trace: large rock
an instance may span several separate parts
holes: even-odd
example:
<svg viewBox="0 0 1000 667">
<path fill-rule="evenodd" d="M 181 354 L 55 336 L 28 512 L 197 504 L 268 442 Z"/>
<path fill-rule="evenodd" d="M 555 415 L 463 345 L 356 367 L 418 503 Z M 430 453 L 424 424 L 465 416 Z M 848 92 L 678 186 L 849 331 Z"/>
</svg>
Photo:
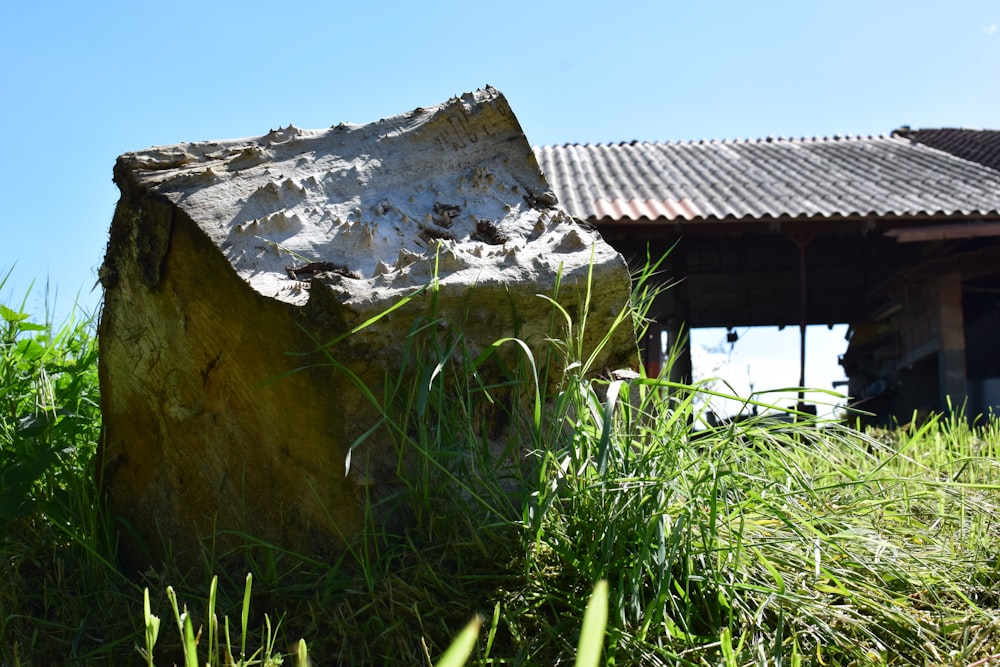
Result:
<svg viewBox="0 0 1000 667">
<path fill-rule="evenodd" d="M 328 350 L 344 367 L 374 389 L 396 370 L 410 325 L 430 310 L 463 333 L 474 352 L 505 336 L 518 336 L 539 352 L 551 332 L 552 306 L 538 294 L 552 295 L 560 280 L 558 301 L 579 319 L 590 273 L 593 281 L 584 346 L 588 355 L 628 303 L 630 287 L 626 264 L 617 252 L 558 208 L 515 117 L 501 94 L 489 88 L 441 104 L 364 125 L 342 124 L 318 132 L 286 127 L 256 138 L 181 144 L 125 154 L 116 161 L 115 180 L 121 191 L 102 272 L 105 297 L 99 332 L 104 437 L 101 476 L 112 513 L 122 521 L 122 554 L 133 566 L 156 565 L 162 557 L 195 557 L 203 537 L 224 545 L 232 533 L 248 532 L 287 548 L 309 553 L 327 553 L 360 530 L 365 491 L 393 481 L 385 438 L 377 432 L 361 445 L 375 457 L 357 457 L 345 477 L 348 447 L 375 424 L 377 413 L 345 372 L 324 364 L 322 355 L 298 356 L 339 337 L 417 292 L 408 303 Z M 636 346 L 631 326 L 624 326 L 595 358 L 594 369 L 635 367 Z M 436 277 L 438 290 L 417 291 Z"/>
</svg>

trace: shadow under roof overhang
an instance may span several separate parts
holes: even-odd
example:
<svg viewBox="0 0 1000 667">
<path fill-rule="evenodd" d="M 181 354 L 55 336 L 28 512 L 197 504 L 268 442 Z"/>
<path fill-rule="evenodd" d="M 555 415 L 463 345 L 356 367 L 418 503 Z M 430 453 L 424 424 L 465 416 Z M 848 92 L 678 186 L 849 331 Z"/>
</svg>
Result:
<svg viewBox="0 0 1000 667">
<path fill-rule="evenodd" d="M 964 252 L 987 253 L 992 259 L 1000 240 L 994 233 L 1000 226 L 1000 214 L 939 214 L 897 216 L 852 215 L 837 217 L 779 217 L 676 220 L 655 219 L 623 220 L 602 219 L 592 220 L 606 240 L 622 253 L 636 269 L 649 257 L 655 259 L 669 252 L 660 275 L 665 282 L 681 281 L 656 301 L 652 315 L 662 322 L 680 317 L 688 328 L 740 326 L 786 326 L 790 325 L 851 323 L 865 318 L 877 297 L 876 291 L 893 277 L 929 261 L 939 262 L 958 257 L 950 262 L 961 266 Z M 804 299 L 801 273 L 805 267 Z"/>
</svg>

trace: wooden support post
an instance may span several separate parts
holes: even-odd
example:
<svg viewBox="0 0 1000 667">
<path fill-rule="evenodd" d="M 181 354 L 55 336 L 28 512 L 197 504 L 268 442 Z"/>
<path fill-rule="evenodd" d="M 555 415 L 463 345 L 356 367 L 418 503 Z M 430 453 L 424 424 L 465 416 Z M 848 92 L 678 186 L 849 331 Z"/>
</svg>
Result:
<svg viewBox="0 0 1000 667">
<path fill-rule="evenodd" d="M 799 270 L 800 306 L 799 310 L 800 348 L 800 368 L 798 400 L 797 410 L 804 411 L 805 405 L 803 388 L 806 382 L 805 376 L 806 364 L 806 335 L 808 319 L 808 293 L 806 249 L 814 237 L 813 235 L 795 234 L 790 237 L 799 250 Z"/>
<path fill-rule="evenodd" d="M 939 280 L 937 287 L 937 314 L 939 326 L 940 347 L 938 357 L 938 366 L 940 409 L 946 410 L 950 399 L 951 405 L 961 407 L 967 395 L 965 357 L 965 338 L 962 302 L 962 291 L 961 276 L 958 272 L 942 276 Z"/>
<path fill-rule="evenodd" d="M 673 313 L 667 323 L 667 355 L 671 360 L 669 381 L 686 384 L 693 381 L 690 328 L 691 320 L 690 293 L 688 280 L 687 257 L 687 249 L 680 245 L 673 250 L 670 258 L 673 276 L 678 282 L 670 288 L 674 301 Z"/>
<path fill-rule="evenodd" d="M 661 340 L 662 327 L 656 320 L 650 323 L 643 344 L 643 364 L 647 378 L 659 378 L 662 369 L 663 359 Z"/>
</svg>

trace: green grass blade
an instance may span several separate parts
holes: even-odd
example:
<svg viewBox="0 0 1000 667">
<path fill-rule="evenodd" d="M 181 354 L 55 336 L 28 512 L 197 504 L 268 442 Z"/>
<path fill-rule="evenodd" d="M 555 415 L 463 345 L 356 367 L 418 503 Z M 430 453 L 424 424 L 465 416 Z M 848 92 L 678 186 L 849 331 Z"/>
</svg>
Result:
<svg viewBox="0 0 1000 667">
<path fill-rule="evenodd" d="M 248 628 L 252 582 L 253 577 L 251 572 L 246 575 L 244 594 L 241 611 L 241 659 L 246 660 L 246 645 L 248 634 Z"/>
<path fill-rule="evenodd" d="M 296 657 L 296 667 L 310 667 L 310 661 L 308 655 L 308 648 L 305 639 L 300 638 L 296 645 L 296 649 L 295 653 Z"/>
<path fill-rule="evenodd" d="M 608 618 L 608 580 L 601 580 L 595 586 L 585 610 L 578 647 L 575 667 L 598 667 L 603 649 Z"/>
<path fill-rule="evenodd" d="M 160 619 L 151 613 L 151 609 L 149 595 L 149 589 L 146 587 L 143 594 L 143 603 L 146 653 L 145 655 L 148 667 L 153 667 L 153 652 L 158 638 L 160 626 Z"/>
<path fill-rule="evenodd" d="M 474 648 L 482 622 L 478 616 L 469 622 L 435 664 L 435 667 L 462 667 L 466 663 Z"/>
<path fill-rule="evenodd" d="M 598 473 L 603 476 L 607 471 L 609 452 L 611 445 L 615 418 L 614 412 L 623 383 L 621 380 L 615 380 L 609 384 L 603 412 L 603 420 L 600 439 L 598 445 Z"/>
<path fill-rule="evenodd" d="M 193 628 L 193 624 L 189 613 L 185 611 L 183 618 L 183 650 L 185 663 L 185 667 L 198 667 L 197 646 L 195 639 Z"/>
<path fill-rule="evenodd" d="M 208 605 L 205 622 L 208 627 L 208 644 L 209 662 L 213 664 L 218 664 L 218 649 L 217 622 L 215 611 L 218 585 L 218 576 L 214 574 L 210 586 Z"/>
</svg>

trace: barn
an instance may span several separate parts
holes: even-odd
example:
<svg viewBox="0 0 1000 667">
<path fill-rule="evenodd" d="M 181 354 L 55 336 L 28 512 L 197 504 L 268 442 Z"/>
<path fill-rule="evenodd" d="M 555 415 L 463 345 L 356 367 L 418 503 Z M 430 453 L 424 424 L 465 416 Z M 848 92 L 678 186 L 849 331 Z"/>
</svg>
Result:
<svg viewBox="0 0 1000 667">
<path fill-rule="evenodd" d="M 807 324 L 849 324 L 849 346 L 840 361 L 848 378 L 852 404 L 873 414 L 874 423 L 906 422 L 918 411 L 942 411 L 961 405 L 969 417 L 1000 408 L 1000 130 L 903 128 L 884 136 L 855 136 L 569 145 L 536 147 L 535 155 L 563 208 L 592 225 L 635 266 L 670 250 L 661 279 L 677 283 L 657 300 L 645 349 L 647 371 L 657 373 L 662 362 L 660 332 L 683 345 L 688 330 L 702 327 L 799 326 L 803 379 Z M 674 379 L 690 378 L 690 347 L 672 367 Z"/>
</svg>

